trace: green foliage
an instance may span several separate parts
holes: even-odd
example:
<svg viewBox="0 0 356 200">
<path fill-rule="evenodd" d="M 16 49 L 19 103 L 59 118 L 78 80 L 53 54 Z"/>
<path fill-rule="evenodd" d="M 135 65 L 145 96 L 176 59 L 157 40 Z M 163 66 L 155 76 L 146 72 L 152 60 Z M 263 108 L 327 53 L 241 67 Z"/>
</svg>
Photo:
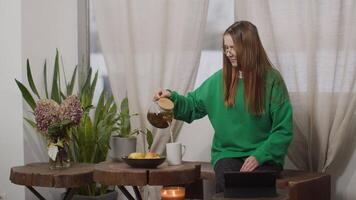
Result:
<svg viewBox="0 0 356 200">
<path fill-rule="evenodd" d="M 36 95 L 40 100 L 40 97 L 38 93 L 32 77 L 32 74 L 30 68 L 29 60 L 27 58 L 27 72 L 28 82 L 30 86 L 30 87 L 34 94 L 36 94 Z"/>
<path fill-rule="evenodd" d="M 59 137 L 59 135 L 57 135 L 63 132 L 63 131 L 67 131 L 67 130 L 69 126 L 72 122 L 72 121 L 67 119 L 62 121 L 61 121 L 53 124 L 48 127 L 48 135 L 50 135 L 52 137 Z"/>
<path fill-rule="evenodd" d="M 59 104 L 61 103 L 61 97 L 60 92 L 61 90 L 60 85 L 60 81 L 59 64 L 59 59 L 58 50 L 56 50 L 56 54 L 54 68 L 53 79 L 52 83 L 51 98 Z"/>
<path fill-rule="evenodd" d="M 117 136 L 121 137 L 126 138 L 132 137 L 140 132 L 140 130 L 136 129 L 132 131 L 131 128 L 131 124 L 130 120 L 132 116 L 138 116 L 138 114 L 137 113 L 133 114 L 130 114 L 129 108 L 129 104 L 128 99 L 126 96 L 121 102 L 120 107 L 120 112 L 119 114 L 117 123 L 118 127 Z"/>
<path fill-rule="evenodd" d="M 19 88 L 21 92 L 23 97 L 28 105 L 31 107 L 32 111 L 34 111 L 36 107 L 36 103 L 30 92 L 28 90 L 22 83 L 15 79 L 15 81 Z"/>
<path fill-rule="evenodd" d="M 146 136 L 146 140 L 148 145 L 148 149 L 150 150 L 153 142 L 153 136 L 152 132 L 148 129 L 146 127 L 146 133 L 145 131 Z"/>
</svg>

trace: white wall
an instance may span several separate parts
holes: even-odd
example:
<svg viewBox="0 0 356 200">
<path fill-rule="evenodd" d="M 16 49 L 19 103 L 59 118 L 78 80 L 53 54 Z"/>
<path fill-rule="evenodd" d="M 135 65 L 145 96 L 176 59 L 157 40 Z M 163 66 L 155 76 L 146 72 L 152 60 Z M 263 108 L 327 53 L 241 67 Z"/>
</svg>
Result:
<svg viewBox="0 0 356 200">
<path fill-rule="evenodd" d="M 9 180 L 9 173 L 12 166 L 22 165 L 24 161 L 23 144 L 22 113 L 22 101 L 20 92 L 18 90 L 14 80 L 16 78 L 21 80 L 21 0 L 0 0 L 0 25 L 1 29 L 0 34 L 0 92 L 1 96 L 0 105 L 0 122 L 1 126 L 0 141 L 0 195 L 6 195 L 5 199 L 13 200 L 11 199 L 24 199 L 24 189 L 20 186 L 12 184 Z"/>
</svg>

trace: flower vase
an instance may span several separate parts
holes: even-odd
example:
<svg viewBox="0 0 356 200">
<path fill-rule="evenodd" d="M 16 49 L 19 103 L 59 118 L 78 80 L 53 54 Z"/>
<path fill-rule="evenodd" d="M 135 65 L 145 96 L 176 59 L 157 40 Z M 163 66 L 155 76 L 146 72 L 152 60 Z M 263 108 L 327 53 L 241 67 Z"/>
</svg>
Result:
<svg viewBox="0 0 356 200">
<path fill-rule="evenodd" d="M 51 159 L 54 157 L 49 156 L 49 168 L 52 169 L 62 169 L 67 168 L 71 166 L 69 152 L 69 147 L 67 144 L 63 144 L 61 148 L 61 146 L 56 146 L 58 150 L 57 155 L 56 153 L 55 159 Z"/>
</svg>

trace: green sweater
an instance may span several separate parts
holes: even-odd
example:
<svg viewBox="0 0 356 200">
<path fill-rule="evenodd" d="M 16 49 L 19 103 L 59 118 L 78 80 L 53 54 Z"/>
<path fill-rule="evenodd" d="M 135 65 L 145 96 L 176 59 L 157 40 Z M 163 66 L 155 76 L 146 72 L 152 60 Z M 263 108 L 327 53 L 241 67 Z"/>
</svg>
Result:
<svg viewBox="0 0 356 200">
<path fill-rule="evenodd" d="M 281 76 L 277 70 L 272 69 L 267 73 L 266 82 L 266 87 L 265 108 L 264 112 L 259 116 L 252 115 L 244 107 L 244 95 L 243 79 L 240 79 L 238 84 L 234 107 L 226 107 L 224 103 L 222 70 L 220 70 L 207 79 L 200 87 L 184 96 L 180 95 L 174 91 L 171 92 L 171 99 L 174 103 L 174 113 L 175 119 L 182 120 L 189 123 L 196 119 L 202 118 L 207 115 L 215 131 L 212 144 L 211 155 L 211 161 L 214 167 L 218 160 L 224 158 L 255 156 L 260 165 L 268 161 L 273 162 L 279 165 L 283 166 L 286 153 L 293 136 L 292 109 L 287 89 Z"/>
</svg>

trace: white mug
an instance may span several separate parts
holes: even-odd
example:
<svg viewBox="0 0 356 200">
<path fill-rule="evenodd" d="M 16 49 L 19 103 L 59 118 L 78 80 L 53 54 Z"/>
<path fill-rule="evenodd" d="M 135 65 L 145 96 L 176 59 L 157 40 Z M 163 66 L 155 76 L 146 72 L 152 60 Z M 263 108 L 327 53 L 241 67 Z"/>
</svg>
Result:
<svg viewBox="0 0 356 200">
<path fill-rule="evenodd" d="M 185 149 L 185 145 L 181 145 L 183 144 L 176 142 L 174 143 L 167 143 L 166 146 L 166 158 L 169 166 L 170 165 L 180 165 L 182 162 L 182 158 L 185 153 L 186 147 Z"/>
</svg>

